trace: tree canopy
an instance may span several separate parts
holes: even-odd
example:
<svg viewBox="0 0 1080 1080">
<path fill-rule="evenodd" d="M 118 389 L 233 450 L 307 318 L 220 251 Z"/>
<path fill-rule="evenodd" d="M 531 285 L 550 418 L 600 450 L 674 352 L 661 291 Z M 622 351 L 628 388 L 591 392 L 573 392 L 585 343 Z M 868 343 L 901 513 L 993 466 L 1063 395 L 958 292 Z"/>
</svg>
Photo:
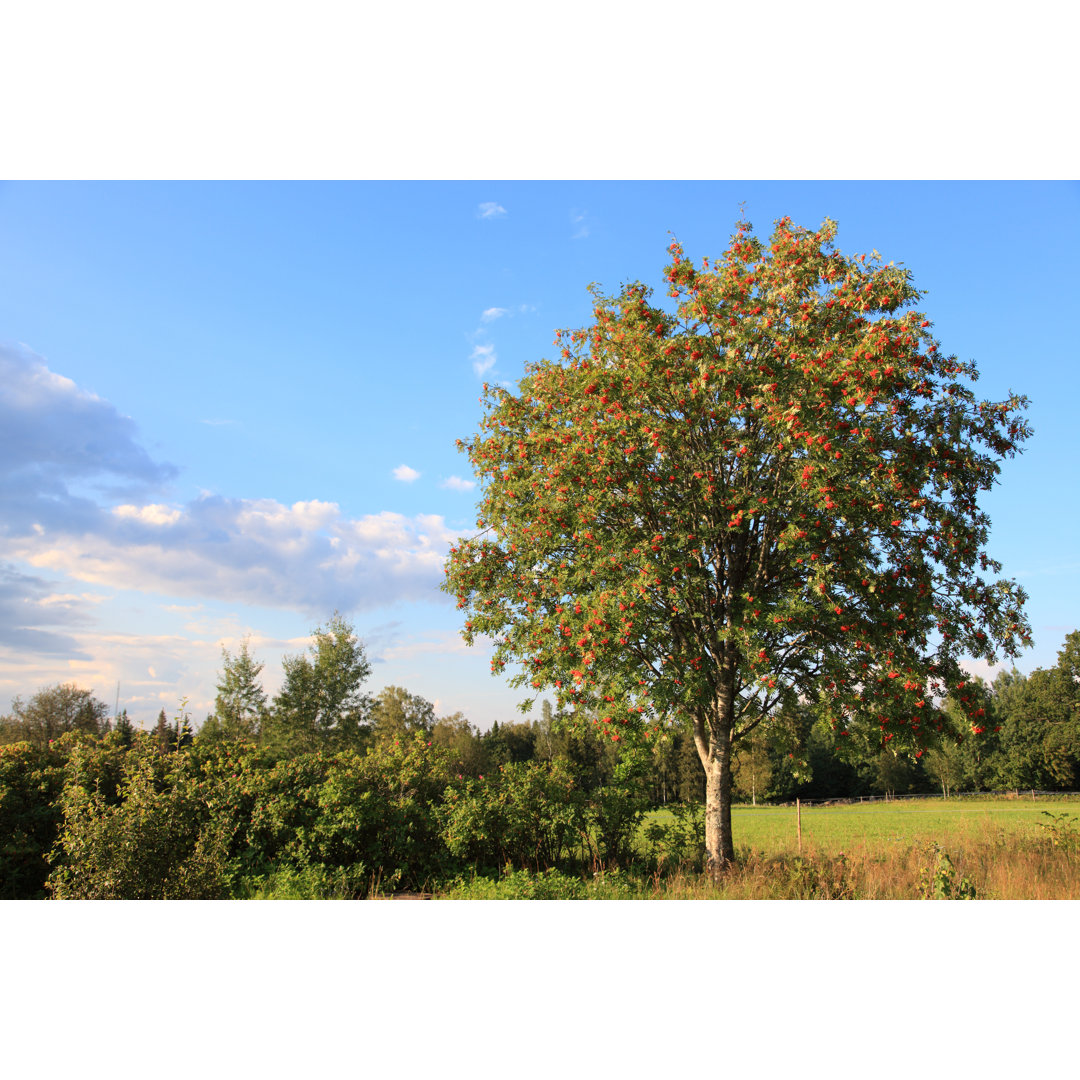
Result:
<svg viewBox="0 0 1080 1080">
<path fill-rule="evenodd" d="M 1014 656 L 1030 639 L 1022 588 L 994 577 L 1001 569 L 986 550 L 990 522 L 977 502 L 1030 433 L 1018 394 L 996 403 L 975 398 L 976 366 L 942 350 L 909 271 L 876 255 L 845 256 L 834 248 L 835 222 L 809 230 L 782 219 L 766 245 L 742 221 L 721 259 L 695 267 L 673 241 L 665 276 L 672 305 L 653 304 L 649 287 L 632 281 L 611 298 L 594 288 L 594 323 L 555 335 L 561 355 L 529 366 L 517 390 L 486 385 L 480 432 L 462 445 L 482 485 L 478 535 L 460 540 L 448 556 L 445 586 L 466 612 L 465 639 L 494 639 L 493 673 L 520 664 L 511 681 L 532 691 L 554 690 L 561 705 L 605 728 L 612 740 L 655 737 L 660 719 L 678 718 L 690 725 L 707 782 L 706 842 L 714 868 L 733 858 L 730 811 L 733 748 L 783 708 L 810 703 L 845 737 L 855 736 L 919 754 L 945 726 L 944 699 L 949 696 L 976 734 L 985 726 L 986 696 L 960 666 L 960 659 Z"/>
<path fill-rule="evenodd" d="M 371 710 L 371 727 L 376 739 L 392 741 L 405 739 L 414 733 L 430 738 L 436 721 L 434 705 L 419 695 L 415 695 L 400 686 L 387 686 L 376 697 Z"/>
<path fill-rule="evenodd" d="M 371 699 L 361 688 L 372 671 L 364 647 L 350 623 L 336 612 L 324 627 L 315 627 L 308 655 L 283 656 L 284 684 L 273 702 L 272 714 L 268 721 L 267 744 L 282 752 L 305 752 L 327 747 L 346 748 L 358 745 L 370 719 Z"/>
<path fill-rule="evenodd" d="M 267 696 L 258 680 L 264 666 L 261 662 L 256 662 L 251 653 L 249 638 L 244 638 L 238 653 L 233 656 L 223 645 L 222 650 L 222 670 L 218 684 L 214 716 L 224 737 L 233 739 L 256 738 L 267 713 Z"/>
<path fill-rule="evenodd" d="M 81 731 L 93 734 L 101 734 L 108 729 L 108 705 L 94 697 L 91 691 L 79 688 L 73 682 L 42 687 L 26 703 L 18 696 L 12 702 L 9 730 L 5 732 L 5 741 L 25 740 L 42 748 L 68 731 Z"/>
</svg>

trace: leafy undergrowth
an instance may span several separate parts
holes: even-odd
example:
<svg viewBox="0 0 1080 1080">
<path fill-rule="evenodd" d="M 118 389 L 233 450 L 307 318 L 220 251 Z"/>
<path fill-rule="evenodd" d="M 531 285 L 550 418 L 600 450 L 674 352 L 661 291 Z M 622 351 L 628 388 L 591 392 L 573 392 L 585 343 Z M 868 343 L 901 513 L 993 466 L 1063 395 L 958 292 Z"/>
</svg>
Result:
<svg viewBox="0 0 1080 1080">
<path fill-rule="evenodd" d="M 284 866 L 268 874 L 244 878 L 234 886 L 233 899 L 280 900 L 306 900 L 325 899 L 346 900 L 366 897 L 371 890 L 363 878 L 363 866 L 353 868 L 295 867 Z"/>
<path fill-rule="evenodd" d="M 1071 815 L 1045 813 L 1041 822 L 1018 829 L 985 830 L 979 835 L 948 834 L 937 839 L 871 840 L 840 850 L 805 844 L 803 851 L 767 851 L 746 847 L 740 850 L 735 863 L 716 879 L 703 871 L 701 846 L 686 821 L 678 831 L 653 837 L 649 852 L 625 868 L 593 869 L 571 864 L 558 869 L 520 869 L 507 864 L 502 871 L 474 870 L 429 880 L 418 895 L 457 900 L 570 900 L 717 899 L 759 900 L 1080 899 L 1080 821 Z M 361 862 L 348 867 L 279 867 L 271 873 L 234 880 L 229 892 L 236 899 L 356 899 L 393 896 L 403 888 L 399 875 L 371 874 Z"/>
<path fill-rule="evenodd" d="M 902 846 L 878 844 L 861 846 L 847 852 L 825 852 L 808 847 L 802 854 L 767 854 L 742 849 L 734 865 L 716 879 L 689 864 L 652 872 L 611 870 L 577 876 L 557 871 L 507 871 L 497 878 L 484 876 L 460 877 L 434 891 L 436 899 L 523 899 L 546 900 L 618 899 L 862 900 L 963 899 L 1080 899 L 1080 832 L 1075 819 L 1055 818 L 1023 837 L 1003 833 L 947 849 L 934 840 Z"/>
<path fill-rule="evenodd" d="M 648 886 L 642 880 L 616 870 L 601 872 L 582 878 L 566 874 L 554 869 L 549 869 L 538 873 L 526 870 L 510 871 L 495 879 L 479 876 L 457 879 L 447 887 L 436 892 L 437 898 L 479 900 L 620 900 L 649 898 Z"/>
</svg>

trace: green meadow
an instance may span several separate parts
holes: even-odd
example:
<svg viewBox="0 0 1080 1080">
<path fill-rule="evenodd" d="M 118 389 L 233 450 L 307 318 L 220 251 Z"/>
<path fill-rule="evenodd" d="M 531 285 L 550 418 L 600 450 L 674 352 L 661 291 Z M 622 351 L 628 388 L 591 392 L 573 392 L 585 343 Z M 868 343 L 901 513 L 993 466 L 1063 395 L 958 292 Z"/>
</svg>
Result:
<svg viewBox="0 0 1080 1080">
<path fill-rule="evenodd" d="M 918 799 L 831 805 L 802 806 L 798 814 L 794 806 L 733 807 L 733 829 L 739 846 L 770 854 L 797 850 L 797 817 L 801 823 L 802 843 L 832 852 L 842 851 L 861 844 L 908 844 L 931 840 L 946 843 L 952 839 L 984 838 L 995 835 L 1023 837 L 1039 834 L 1047 813 L 1073 815 L 1080 819 L 1080 799 L 1039 798 L 1035 799 L 960 799 L 940 800 Z"/>
<path fill-rule="evenodd" d="M 731 811 L 739 861 L 721 880 L 715 882 L 687 867 L 656 878 L 652 895 L 659 898 L 814 899 L 1080 899 L 1080 797 L 1021 797 L 925 799 L 804 806 L 737 806 Z M 648 826 L 671 827 L 676 818 L 669 810 L 656 810 L 646 817 L 640 838 L 642 850 L 648 850 Z"/>
</svg>

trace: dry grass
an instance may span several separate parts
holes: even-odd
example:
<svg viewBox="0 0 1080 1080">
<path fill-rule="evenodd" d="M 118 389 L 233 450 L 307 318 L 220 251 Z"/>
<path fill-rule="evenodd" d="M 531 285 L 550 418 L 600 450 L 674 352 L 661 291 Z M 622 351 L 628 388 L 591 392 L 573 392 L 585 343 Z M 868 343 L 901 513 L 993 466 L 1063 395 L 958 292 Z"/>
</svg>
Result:
<svg viewBox="0 0 1080 1080">
<path fill-rule="evenodd" d="M 804 817 L 802 849 L 796 848 L 791 810 L 755 811 L 739 823 L 748 842 L 739 851 L 736 863 L 716 879 L 700 871 L 701 845 L 692 832 L 675 828 L 675 841 L 665 846 L 645 840 L 634 866 L 605 873 L 505 871 L 498 880 L 475 876 L 438 887 L 435 895 L 472 899 L 724 899 L 747 900 L 849 899 L 864 900 L 969 899 L 1033 900 L 1080 899 L 1080 819 L 1075 802 L 1057 801 L 1053 811 L 1011 807 L 1001 800 L 959 805 L 821 808 Z M 652 815 L 663 824 L 672 816 Z"/>
<path fill-rule="evenodd" d="M 980 799 L 818 807 L 802 812 L 802 849 L 797 848 L 794 807 L 735 808 L 733 815 L 737 844 L 742 843 L 738 861 L 718 882 L 686 868 L 653 877 L 652 894 L 656 898 L 799 899 L 877 899 L 908 900 L 930 897 L 995 899 L 1080 899 L 1080 807 L 1074 799 L 1041 800 L 1033 804 L 1004 799 Z M 652 816 L 663 823 L 663 811 Z"/>
<path fill-rule="evenodd" d="M 682 871 L 652 879 L 654 899 L 866 899 L 905 900 L 931 898 L 964 898 L 966 881 L 977 899 L 1080 899 L 1080 853 L 1036 836 L 1026 842 L 955 838 L 952 844 L 921 843 L 903 846 L 878 843 L 857 845 L 850 851 L 833 853 L 806 844 L 802 854 L 743 852 L 737 864 L 715 882 L 707 875 Z"/>
</svg>

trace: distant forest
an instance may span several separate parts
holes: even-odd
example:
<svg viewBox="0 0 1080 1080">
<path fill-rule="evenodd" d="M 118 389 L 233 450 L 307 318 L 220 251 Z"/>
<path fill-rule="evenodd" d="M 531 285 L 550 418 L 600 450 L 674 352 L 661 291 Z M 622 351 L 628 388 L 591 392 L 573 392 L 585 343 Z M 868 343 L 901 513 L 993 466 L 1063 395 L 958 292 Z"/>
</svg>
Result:
<svg viewBox="0 0 1080 1080">
<path fill-rule="evenodd" d="M 252 743 L 271 761 L 310 752 L 350 750 L 365 753 L 379 745 L 417 736 L 449 752 L 455 773 L 474 778 L 511 763 L 566 761 L 586 791 L 609 784 L 622 755 L 620 744 L 602 736 L 602 725 L 593 717 L 558 715 L 545 699 L 540 720 L 506 720 L 481 733 L 460 713 L 438 718 L 430 701 L 393 685 L 372 698 L 361 689 L 370 671 L 362 646 L 348 622 L 337 616 L 317 631 L 309 656 L 286 657 L 283 690 L 271 702 L 258 684 L 261 670 L 245 643 L 235 656 L 224 651 L 215 709 L 196 731 L 187 713 L 170 719 L 162 709 L 151 737 L 163 754 L 193 744 Z M 989 688 L 991 704 L 983 730 L 973 731 L 945 705 L 953 727 L 938 744 L 917 757 L 842 737 L 810 711 L 781 714 L 762 734 L 739 745 L 735 760 L 735 800 L 764 802 L 937 792 L 1026 790 L 1071 791 L 1080 787 L 1080 630 L 1067 636 L 1056 666 L 1024 675 L 1015 670 L 1000 673 Z M 42 748 L 68 731 L 129 743 L 134 731 L 125 711 L 115 718 L 91 692 L 68 684 L 44 687 L 26 702 L 16 698 L 8 715 L 0 716 L 0 745 L 24 741 Z M 670 723 L 658 727 L 641 780 L 644 799 L 653 806 L 704 801 L 704 775 L 689 731 Z"/>
<path fill-rule="evenodd" d="M 259 684 L 260 667 L 245 645 L 235 656 L 225 651 L 214 711 L 196 731 L 184 710 L 170 721 L 163 710 L 153 731 L 136 730 L 125 713 L 115 716 L 89 691 L 67 684 L 45 687 L 0 719 L 0 899 L 354 897 L 378 891 L 423 890 L 432 883 L 514 868 L 531 871 L 621 867 L 636 859 L 649 867 L 701 866 L 705 777 L 691 736 L 675 725 L 656 725 L 646 743 L 616 740 L 596 716 L 558 713 L 544 700 L 540 720 L 498 723 L 481 733 L 461 714 L 437 718 L 432 703 L 397 686 L 370 697 L 361 689 L 370 667 L 350 624 L 335 616 L 305 656 L 286 658 L 284 686 L 270 702 Z M 1070 634 L 1054 669 L 1003 673 L 993 683 L 985 729 L 974 733 L 947 707 L 955 728 L 938 745 L 914 757 L 842 737 L 810 712 L 778 715 L 763 734 L 740 745 L 735 766 L 736 799 L 752 803 L 865 795 L 1021 789 L 1076 790 L 1080 755 L 1080 632 Z"/>
</svg>

